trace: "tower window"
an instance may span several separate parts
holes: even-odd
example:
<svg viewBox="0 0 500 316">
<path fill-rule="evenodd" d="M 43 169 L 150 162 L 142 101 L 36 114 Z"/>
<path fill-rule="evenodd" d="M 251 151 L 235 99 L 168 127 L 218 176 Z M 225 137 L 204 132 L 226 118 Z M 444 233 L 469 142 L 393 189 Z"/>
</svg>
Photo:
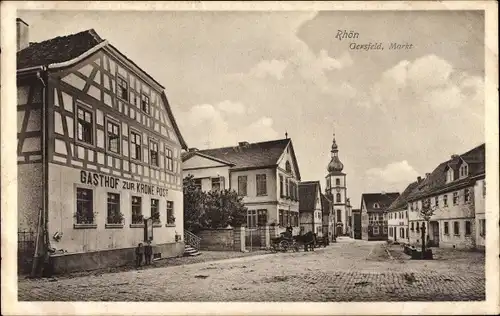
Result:
<svg viewBox="0 0 500 316">
<path fill-rule="evenodd" d="M 337 178 L 336 181 L 336 186 L 340 186 L 340 179 Z"/>
<path fill-rule="evenodd" d="M 341 195 L 342 194 L 338 193 L 336 195 L 336 202 L 340 203 L 341 201 Z"/>
</svg>

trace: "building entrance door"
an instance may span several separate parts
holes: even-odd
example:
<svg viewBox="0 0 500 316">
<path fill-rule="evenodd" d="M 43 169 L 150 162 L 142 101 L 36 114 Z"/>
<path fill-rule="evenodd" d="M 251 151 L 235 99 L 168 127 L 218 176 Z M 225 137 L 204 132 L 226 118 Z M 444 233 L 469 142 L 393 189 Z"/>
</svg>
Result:
<svg viewBox="0 0 500 316">
<path fill-rule="evenodd" d="M 435 221 L 430 222 L 430 223 L 432 231 L 432 241 L 435 247 L 439 247 L 439 239 L 440 235 L 439 230 L 439 223 L 436 221 Z"/>
</svg>

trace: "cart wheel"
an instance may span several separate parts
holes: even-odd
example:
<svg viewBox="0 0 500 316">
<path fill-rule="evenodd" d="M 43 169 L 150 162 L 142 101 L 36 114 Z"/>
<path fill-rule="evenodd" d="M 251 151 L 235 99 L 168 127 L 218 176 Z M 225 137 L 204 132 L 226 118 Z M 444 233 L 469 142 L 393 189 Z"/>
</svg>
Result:
<svg viewBox="0 0 500 316">
<path fill-rule="evenodd" d="M 283 252 L 287 252 L 289 247 L 289 245 L 288 241 L 284 240 L 283 239 L 280 243 L 280 248 L 281 248 Z"/>
</svg>

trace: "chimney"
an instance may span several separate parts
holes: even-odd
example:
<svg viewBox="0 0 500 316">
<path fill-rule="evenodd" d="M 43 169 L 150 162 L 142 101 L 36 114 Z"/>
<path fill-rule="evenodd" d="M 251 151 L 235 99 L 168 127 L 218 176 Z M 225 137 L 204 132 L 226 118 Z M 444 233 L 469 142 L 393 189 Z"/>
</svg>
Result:
<svg viewBox="0 0 500 316">
<path fill-rule="evenodd" d="M 420 183 L 422 181 L 422 177 L 420 176 L 418 176 L 417 179 L 417 183 Z"/>
<path fill-rule="evenodd" d="M 451 155 L 451 159 L 455 159 L 459 157 L 460 156 L 456 154 L 452 154 L 454 155 Z"/>
<path fill-rule="evenodd" d="M 17 51 L 19 51 L 29 46 L 29 25 L 21 19 L 17 17 L 16 22 L 16 26 L 17 34 L 16 32 L 17 38 Z"/>
<path fill-rule="evenodd" d="M 426 178 L 428 178 L 430 175 L 430 173 L 425 173 Z"/>
<path fill-rule="evenodd" d="M 238 143 L 239 147 L 248 147 L 249 145 L 250 144 L 246 141 L 243 141 Z"/>
<path fill-rule="evenodd" d="M 189 147 L 188 152 L 195 152 L 199 150 L 196 148 L 190 148 Z"/>
<path fill-rule="evenodd" d="M 386 195 L 386 191 L 381 191 L 382 196 L 383 195 Z"/>
</svg>

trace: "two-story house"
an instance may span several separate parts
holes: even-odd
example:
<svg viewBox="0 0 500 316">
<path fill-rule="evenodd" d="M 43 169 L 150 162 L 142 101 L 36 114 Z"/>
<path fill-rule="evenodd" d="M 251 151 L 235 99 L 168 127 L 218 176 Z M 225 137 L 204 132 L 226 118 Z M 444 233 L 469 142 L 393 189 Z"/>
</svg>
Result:
<svg viewBox="0 0 500 316">
<path fill-rule="evenodd" d="M 388 239 L 395 242 L 408 243 L 409 241 L 408 216 L 409 216 L 408 209 L 408 204 L 407 200 L 409 196 L 417 186 L 417 182 L 414 182 L 407 186 L 407 187 L 395 201 L 391 204 L 387 210 L 388 232 Z"/>
<path fill-rule="evenodd" d="M 321 194 L 322 211 L 323 221 L 322 219 L 323 229 L 323 236 L 328 236 L 329 241 L 333 241 L 335 234 L 335 218 L 332 200 L 327 196 L 325 194 Z"/>
<path fill-rule="evenodd" d="M 27 24 L 18 18 L 18 25 L 17 88 L 18 225 L 20 231 L 28 230 L 46 233 L 40 235 L 39 254 L 50 253 L 55 272 L 87 269 L 130 262 L 134 256 L 134 249 L 146 236 L 154 242 L 156 252 L 163 257 L 176 256 L 183 253 L 183 202 L 180 152 L 182 148 L 187 148 L 177 125 L 162 85 L 93 30 L 89 30 L 36 43 L 29 43 Z M 154 227 L 144 228 L 144 218 L 151 218 Z"/>
<path fill-rule="evenodd" d="M 323 237 L 323 217 L 321 195 L 320 181 L 308 181 L 299 183 L 299 193 L 300 233 L 303 234 L 310 232 L 316 233 L 318 237 Z"/>
<path fill-rule="evenodd" d="M 450 159 L 439 164 L 433 172 L 426 175 L 425 179 L 420 179 L 416 189 L 408 196 L 409 210 L 410 243 L 421 243 L 421 226 L 425 224 L 429 241 L 433 245 L 441 247 L 466 248 L 484 248 L 485 234 L 485 144 L 482 144 L 461 155 L 452 155 Z M 421 215 L 422 205 L 428 205 L 433 213 L 427 224 Z"/>
<path fill-rule="evenodd" d="M 247 219 L 247 227 L 252 228 L 265 225 L 274 224 L 278 226 L 278 232 L 283 232 L 287 226 L 292 226 L 295 234 L 299 234 L 299 203 L 298 184 L 300 180 L 300 173 L 291 139 L 285 139 L 253 143 L 241 142 L 236 146 L 201 150 L 193 148 L 183 154 L 183 176 L 192 175 L 198 186 L 205 191 L 216 189 L 234 189 L 243 199 L 243 203 L 248 210 Z"/>
<path fill-rule="evenodd" d="M 361 199 L 361 236 L 363 240 L 387 240 L 388 235 L 387 216 L 386 212 L 389 206 L 398 198 L 400 194 L 396 192 L 392 193 L 387 193 L 383 192 L 381 193 L 363 193 Z"/>
</svg>

